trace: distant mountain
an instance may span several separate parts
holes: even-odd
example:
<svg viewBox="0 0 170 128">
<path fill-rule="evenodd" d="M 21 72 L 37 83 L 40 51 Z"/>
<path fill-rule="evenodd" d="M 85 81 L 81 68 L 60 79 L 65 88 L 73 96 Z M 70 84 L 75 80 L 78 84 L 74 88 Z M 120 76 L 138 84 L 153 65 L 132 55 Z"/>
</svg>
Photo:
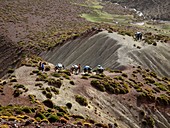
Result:
<svg viewBox="0 0 170 128">
<path fill-rule="evenodd" d="M 170 20 L 170 0 L 103 0 L 106 1 L 110 1 L 116 3 L 118 3 L 124 6 L 126 6 L 130 8 L 134 8 L 140 11 L 142 11 L 147 18 L 157 19 L 164 20 Z"/>
</svg>

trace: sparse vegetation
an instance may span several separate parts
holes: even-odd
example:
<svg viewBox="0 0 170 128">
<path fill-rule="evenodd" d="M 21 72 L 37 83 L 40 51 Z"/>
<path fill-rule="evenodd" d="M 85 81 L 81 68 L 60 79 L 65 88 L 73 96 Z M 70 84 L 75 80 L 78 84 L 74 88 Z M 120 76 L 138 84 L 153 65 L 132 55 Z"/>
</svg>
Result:
<svg viewBox="0 0 170 128">
<path fill-rule="evenodd" d="M 87 99 L 79 95 L 77 95 L 76 94 L 75 99 L 79 104 L 83 106 L 87 106 L 88 104 Z"/>
</svg>

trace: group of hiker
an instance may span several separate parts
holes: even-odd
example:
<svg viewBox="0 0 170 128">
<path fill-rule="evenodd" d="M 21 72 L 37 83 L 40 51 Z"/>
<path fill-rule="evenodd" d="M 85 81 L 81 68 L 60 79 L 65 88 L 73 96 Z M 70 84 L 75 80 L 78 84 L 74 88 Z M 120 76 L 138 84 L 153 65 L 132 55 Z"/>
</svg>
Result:
<svg viewBox="0 0 170 128">
<path fill-rule="evenodd" d="M 78 64 L 73 64 L 70 69 L 70 73 L 78 75 L 76 74 L 79 74 L 81 71 L 81 64 L 76 65 Z M 84 73 L 92 73 L 92 69 L 89 65 L 85 65 L 83 68 Z M 61 70 L 65 69 L 64 68 L 64 65 L 60 63 L 59 63 L 55 66 L 54 70 L 55 68 L 55 72 Z M 104 68 L 100 65 L 98 65 L 96 71 L 95 69 L 96 73 L 97 74 L 102 74 L 104 70 Z"/>
</svg>

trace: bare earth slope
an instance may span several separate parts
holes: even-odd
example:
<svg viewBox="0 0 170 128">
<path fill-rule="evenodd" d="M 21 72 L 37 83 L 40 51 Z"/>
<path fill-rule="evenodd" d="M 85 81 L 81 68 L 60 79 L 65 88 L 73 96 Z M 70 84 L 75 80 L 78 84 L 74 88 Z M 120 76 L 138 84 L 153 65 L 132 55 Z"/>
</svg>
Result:
<svg viewBox="0 0 170 128">
<path fill-rule="evenodd" d="M 10 82 L 11 78 L 7 79 L 7 84 L 3 87 L 3 91 L 0 91 L 5 93 L 0 100 L 0 105 L 7 105 L 9 104 L 14 105 L 22 104 L 23 106 L 29 104 L 27 96 L 30 95 L 34 96 L 39 104 L 38 108 L 43 108 L 41 102 L 48 99 L 43 92 L 49 88 L 55 88 L 60 92 L 56 95 L 52 90 L 50 91 L 52 95 L 51 99 L 55 105 L 60 106 L 64 106 L 68 103 L 72 103 L 72 108 L 68 110 L 70 114 L 67 122 L 74 123 L 76 128 L 76 123 L 82 119 L 78 119 L 73 122 L 71 118 L 71 115 L 81 115 L 86 119 L 90 119 L 100 123 L 105 124 L 111 123 L 117 128 L 151 128 L 148 126 L 152 126 L 155 128 L 170 128 L 169 101 L 167 101 L 168 105 L 158 104 L 150 99 L 146 100 L 145 97 L 141 100 L 137 97 L 147 91 L 148 96 L 149 99 L 151 94 L 156 98 L 165 93 L 165 91 L 158 89 L 160 92 L 150 92 L 156 86 L 150 83 L 144 85 L 145 80 L 141 77 L 141 73 L 145 72 L 144 74 L 148 76 L 150 74 L 145 71 L 139 68 L 134 68 L 131 70 L 126 70 L 121 73 L 111 72 L 105 71 L 102 79 L 100 76 L 97 77 L 101 79 L 92 78 L 91 76 L 95 76 L 94 73 L 88 75 L 86 79 L 82 79 L 82 74 L 76 75 L 72 74 L 67 79 L 60 73 L 55 73 L 60 76 L 56 77 L 52 76 L 54 65 L 47 63 L 46 66 L 50 66 L 52 70 L 48 71 L 35 73 L 32 72 L 37 70 L 37 67 L 33 67 L 23 66 L 15 70 L 15 72 L 10 76 L 15 76 L 16 82 Z M 131 84 L 131 85 L 126 86 L 129 91 L 126 93 L 109 93 L 108 90 L 103 91 L 99 91 L 98 89 L 91 85 L 91 81 L 101 81 L 105 79 L 108 80 L 108 78 L 114 83 L 121 83 L 122 88 L 124 88 L 123 83 L 127 83 L 128 80 Z M 22 125 L 23 124 L 27 124 L 23 122 L 25 121 L 17 122 L 17 126 L 27 127 L 34 126 L 38 124 L 42 127 L 55 127 L 59 125 L 53 124 L 46 123 L 44 124 L 36 118 L 32 124 Z M 22 88 L 17 87 L 23 92 L 19 96 L 15 97 L 13 96 L 13 92 L 16 88 L 16 85 L 23 85 L 28 91 L 22 91 Z M 76 94 L 86 98 L 88 105 L 84 106 L 80 105 L 75 99 Z M 50 85 L 47 81 L 52 78 L 58 80 L 60 79 L 62 83 L 62 86 L 58 88 L 54 85 Z M 0 108 L 0 118 L 2 118 L 2 121 L 0 121 L 0 125 L 5 123 L 12 117 L 8 116 L 3 116 Z M 130 78 L 141 84 L 142 92 L 138 92 L 135 84 L 130 81 Z M 47 79 L 39 81 L 36 79 L 43 75 L 47 75 Z M 30 113 L 24 113 L 29 117 L 36 117 L 34 112 Z M 149 76 L 156 82 L 160 82 L 161 77 L 156 77 L 156 78 Z M 138 77 L 134 78 L 132 75 L 132 71 L 136 71 L 140 71 L 135 75 Z M 121 77 L 122 73 L 127 74 L 127 77 L 123 77 L 120 80 L 116 79 Z M 7 90 L 5 89 L 10 86 L 10 95 L 6 94 Z M 94 123 L 89 123 L 89 128 L 94 128 Z M 168 80 L 164 81 L 161 81 L 166 87 Z M 74 81 L 74 85 L 70 84 L 70 80 Z M 24 97 L 28 103 L 23 102 Z M 35 86 L 39 83 L 43 86 Z M 45 108 L 42 112 L 49 109 L 50 108 Z M 81 125 L 86 128 L 85 123 Z M 116 85 L 115 87 L 111 89 L 117 89 Z M 9 126 L 13 126 L 11 124 L 7 123 Z M 106 128 L 111 128 L 109 127 L 100 126 Z M 36 105 L 34 101 L 32 105 Z M 11 122 L 16 124 L 16 121 Z M 2 100 L 6 98 L 6 101 Z M 47 114 L 46 116 L 47 120 L 48 118 Z M 168 94 L 166 94 L 168 97 L 169 98 Z M 19 115 L 23 115 L 22 113 Z"/>
<path fill-rule="evenodd" d="M 42 53 L 41 56 L 46 60 L 54 64 L 61 63 L 63 63 L 66 67 L 70 67 L 73 64 L 77 64 L 79 63 L 83 65 L 81 66 L 87 65 L 91 65 L 89 66 L 95 67 L 99 64 L 103 65 L 105 68 L 118 69 L 124 69 L 129 66 L 136 65 L 140 65 L 146 68 L 148 68 L 162 76 L 170 76 L 170 71 L 166 69 L 170 69 L 170 57 L 169 53 L 170 51 L 169 46 L 170 48 L 169 44 L 162 43 L 158 43 L 158 45 L 157 46 L 149 45 L 143 42 L 140 42 L 134 41 L 132 37 L 127 36 L 123 36 L 116 33 L 108 33 L 106 30 L 95 35 L 91 36 L 82 37 L 72 41 L 68 42 L 61 46 L 58 46 L 52 50 L 47 52 Z M 134 47 L 134 44 L 139 47 Z"/>
</svg>

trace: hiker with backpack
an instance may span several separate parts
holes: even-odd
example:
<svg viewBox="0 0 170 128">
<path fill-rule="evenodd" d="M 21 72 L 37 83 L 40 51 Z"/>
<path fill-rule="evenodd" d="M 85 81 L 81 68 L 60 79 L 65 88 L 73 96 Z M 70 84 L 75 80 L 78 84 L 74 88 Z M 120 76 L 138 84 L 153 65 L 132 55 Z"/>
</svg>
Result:
<svg viewBox="0 0 170 128">
<path fill-rule="evenodd" d="M 96 74 L 102 74 L 104 70 L 104 68 L 100 65 L 97 66 Z"/>
<path fill-rule="evenodd" d="M 64 69 L 64 65 L 63 65 L 60 63 L 58 63 L 55 67 L 55 73 L 58 69 L 58 71 Z"/>
<path fill-rule="evenodd" d="M 135 35 L 135 39 L 138 40 L 142 40 L 142 33 L 140 32 L 136 32 Z"/>
<path fill-rule="evenodd" d="M 80 64 L 78 65 L 75 64 L 74 66 L 73 64 L 70 70 L 72 74 L 75 73 L 76 74 L 80 73 L 81 65 Z"/>
<path fill-rule="evenodd" d="M 91 73 L 92 68 L 90 66 L 86 65 L 85 67 L 84 65 L 84 73 L 89 72 L 87 73 Z"/>
</svg>

